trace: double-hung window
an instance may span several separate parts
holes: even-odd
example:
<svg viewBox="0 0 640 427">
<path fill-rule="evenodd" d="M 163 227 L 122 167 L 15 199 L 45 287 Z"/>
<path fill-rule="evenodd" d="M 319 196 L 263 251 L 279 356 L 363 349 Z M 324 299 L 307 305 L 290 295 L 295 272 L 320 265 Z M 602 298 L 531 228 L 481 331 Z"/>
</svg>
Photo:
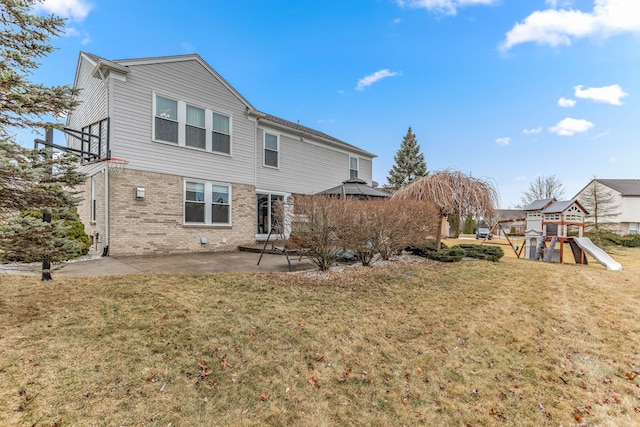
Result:
<svg viewBox="0 0 640 427">
<path fill-rule="evenodd" d="M 229 188 L 228 186 L 218 185 L 212 185 L 211 220 L 212 223 L 228 224 L 230 217 Z"/>
<path fill-rule="evenodd" d="M 349 160 L 350 174 L 350 178 L 358 178 L 358 158 L 354 157 L 350 157 Z"/>
<path fill-rule="evenodd" d="M 184 220 L 185 224 L 224 225 L 231 225 L 231 186 L 229 185 L 209 182 L 185 181 L 184 216 Z"/>
<path fill-rule="evenodd" d="M 277 168 L 279 164 L 279 145 L 278 136 L 273 134 L 267 133 L 265 131 L 264 138 L 264 165 Z"/>
<path fill-rule="evenodd" d="M 178 129 L 179 125 L 178 120 L 178 102 L 161 96 L 157 95 L 155 99 L 155 139 L 157 140 L 174 143 L 178 144 Z"/>
<path fill-rule="evenodd" d="M 227 154 L 231 154 L 231 145 L 230 122 L 230 117 L 225 115 L 213 112 L 212 146 L 212 151 Z"/>
<path fill-rule="evenodd" d="M 205 117 L 205 110 L 200 108 L 189 105 L 186 105 L 186 117 L 185 140 L 185 144 L 186 146 L 204 149 L 206 148 L 206 140 Z"/>
<path fill-rule="evenodd" d="M 219 112 L 215 112 L 211 109 L 196 106 L 181 100 L 177 100 L 154 94 L 153 102 L 154 108 L 153 141 L 173 143 L 181 147 L 194 148 L 220 154 L 232 155 L 232 116 Z"/>
<path fill-rule="evenodd" d="M 205 223 L 205 183 L 191 182 L 187 181 L 185 189 L 185 223 Z"/>
</svg>

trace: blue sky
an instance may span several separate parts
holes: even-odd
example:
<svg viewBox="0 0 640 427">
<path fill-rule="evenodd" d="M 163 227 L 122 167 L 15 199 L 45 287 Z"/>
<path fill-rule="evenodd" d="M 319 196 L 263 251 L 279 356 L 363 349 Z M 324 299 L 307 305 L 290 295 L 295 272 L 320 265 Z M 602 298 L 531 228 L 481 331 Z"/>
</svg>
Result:
<svg viewBox="0 0 640 427">
<path fill-rule="evenodd" d="M 47 84 L 72 84 L 79 50 L 85 51 L 110 59 L 119 59 L 197 53 L 259 110 L 314 128 L 379 155 L 374 161 L 374 180 L 383 185 L 408 127 L 413 128 L 430 171 L 451 168 L 491 180 L 498 187 L 501 208 L 515 207 L 532 180 L 541 175 L 555 175 L 565 184 L 565 199 L 573 196 L 592 178 L 640 178 L 640 6 L 636 0 L 315 0 L 218 0 L 181 2 L 104 0 L 46 0 L 41 10 L 68 18 L 65 36 L 53 42 L 58 49 L 44 60 L 32 79 Z M 24 145 L 32 145 L 30 134 Z"/>
</svg>

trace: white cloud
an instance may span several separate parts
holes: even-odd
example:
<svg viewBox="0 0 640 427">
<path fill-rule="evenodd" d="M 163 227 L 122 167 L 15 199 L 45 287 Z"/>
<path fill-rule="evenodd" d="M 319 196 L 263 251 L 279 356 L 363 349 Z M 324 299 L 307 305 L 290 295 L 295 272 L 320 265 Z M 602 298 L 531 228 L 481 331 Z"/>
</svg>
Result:
<svg viewBox="0 0 640 427">
<path fill-rule="evenodd" d="M 500 45 L 501 50 L 506 51 L 518 44 L 529 42 L 533 42 L 552 46 L 571 45 L 573 39 L 585 37 L 599 37 L 604 38 L 623 33 L 640 33 L 640 13 L 638 13 L 638 5 L 636 0 L 594 0 L 594 9 L 590 12 L 585 12 L 571 8 L 555 9 L 557 2 L 547 2 L 552 8 L 534 12 L 507 32 L 505 40 Z"/>
<path fill-rule="evenodd" d="M 583 89 L 582 85 L 575 86 L 575 96 L 579 98 L 588 99 L 598 102 L 608 103 L 614 105 L 622 105 L 621 98 L 629 95 L 624 92 L 618 84 L 597 88 L 591 88 Z"/>
<path fill-rule="evenodd" d="M 316 121 L 318 122 L 316 123 L 322 124 L 333 123 L 337 120 L 333 119 L 320 119 Z"/>
<path fill-rule="evenodd" d="M 565 118 L 549 129 L 549 131 L 558 135 L 563 136 L 572 136 L 578 133 L 583 133 L 591 129 L 594 125 L 593 123 L 583 119 Z"/>
<path fill-rule="evenodd" d="M 400 18 L 396 18 L 391 22 L 395 25 L 397 25 L 401 23 L 401 19 Z"/>
<path fill-rule="evenodd" d="M 575 106 L 576 102 L 576 100 L 564 98 L 565 97 L 561 97 L 558 101 L 557 104 L 558 106 L 566 108 L 570 108 Z"/>
<path fill-rule="evenodd" d="M 366 76 L 358 81 L 356 88 L 356 90 L 361 91 L 365 88 L 375 83 L 384 78 L 397 76 L 401 73 L 397 72 L 392 72 L 387 69 L 383 69 L 371 74 Z"/>
<path fill-rule="evenodd" d="M 42 10 L 48 13 L 54 14 L 63 18 L 70 18 L 75 21 L 83 21 L 93 7 L 84 0 L 46 0 L 41 4 L 36 4 L 36 10 Z"/>
<path fill-rule="evenodd" d="M 81 34 L 78 30 L 72 27 L 66 27 L 65 30 L 64 35 L 68 37 L 79 37 Z"/>
<path fill-rule="evenodd" d="M 542 132 L 542 127 L 537 127 L 539 128 L 525 129 L 524 128 L 523 133 L 528 135 L 539 134 Z"/>
<path fill-rule="evenodd" d="M 397 4 L 402 7 L 417 8 L 422 8 L 439 13 L 442 13 L 448 15 L 456 15 L 458 8 L 477 5 L 491 5 L 496 3 L 500 0 L 396 0 Z"/>
<path fill-rule="evenodd" d="M 511 138 L 507 137 L 500 137 L 502 138 L 498 138 L 494 141 L 499 145 L 506 146 L 507 144 L 508 146 L 511 141 Z"/>
</svg>

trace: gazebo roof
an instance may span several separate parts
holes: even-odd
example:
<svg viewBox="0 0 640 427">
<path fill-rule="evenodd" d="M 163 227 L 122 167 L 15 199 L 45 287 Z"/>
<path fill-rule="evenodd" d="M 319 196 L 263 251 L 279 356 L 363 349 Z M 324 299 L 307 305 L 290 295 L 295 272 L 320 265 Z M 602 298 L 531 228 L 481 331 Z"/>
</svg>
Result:
<svg viewBox="0 0 640 427">
<path fill-rule="evenodd" d="M 363 198 L 387 198 L 391 197 L 391 194 L 379 189 L 369 186 L 366 181 L 358 178 L 352 178 L 345 181 L 340 185 L 318 193 L 321 194 L 343 196 L 349 196 Z"/>
</svg>

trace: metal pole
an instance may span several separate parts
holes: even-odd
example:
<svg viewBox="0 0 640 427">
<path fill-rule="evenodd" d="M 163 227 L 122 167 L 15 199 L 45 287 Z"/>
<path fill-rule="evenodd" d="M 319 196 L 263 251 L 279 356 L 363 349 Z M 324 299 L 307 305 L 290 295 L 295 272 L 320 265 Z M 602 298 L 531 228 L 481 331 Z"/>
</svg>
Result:
<svg viewBox="0 0 640 427">
<path fill-rule="evenodd" d="M 48 281 L 52 280 L 51 271 L 50 258 L 46 252 L 43 257 L 42 266 L 42 274 L 41 281 Z M 47 143 L 53 143 L 53 129 L 47 129 L 45 139 Z M 43 221 L 50 224 L 52 218 L 51 213 L 45 209 L 43 212 Z M 47 153 L 46 158 L 51 161 L 52 158 L 52 153 L 53 149 L 49 145 L 46 149 Z M 50 169 L 49 173 L 54 173 Z M 53 165 L 50 166 L 53 167 Z"/>
</svg>

